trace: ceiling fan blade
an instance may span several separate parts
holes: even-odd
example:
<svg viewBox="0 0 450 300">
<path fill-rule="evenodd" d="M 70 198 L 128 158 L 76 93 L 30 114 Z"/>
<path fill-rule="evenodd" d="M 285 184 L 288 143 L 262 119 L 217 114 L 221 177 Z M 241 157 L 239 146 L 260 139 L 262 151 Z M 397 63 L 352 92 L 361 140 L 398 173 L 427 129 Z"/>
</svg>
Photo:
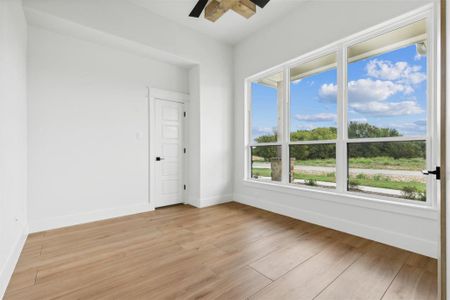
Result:
<svg viewBox="0 0 450 300">
<path fill-rule="evenodd" d="M 189 15 L 191 17 L 193 17 L 198 18 L 201 14 L 208 2 L 208 0 L 199 0 Z"/>
<path fill-rule="evenodd" d="M 249 0 L 261 8 L 264 8 L 270 0 Z"/>
</svg>

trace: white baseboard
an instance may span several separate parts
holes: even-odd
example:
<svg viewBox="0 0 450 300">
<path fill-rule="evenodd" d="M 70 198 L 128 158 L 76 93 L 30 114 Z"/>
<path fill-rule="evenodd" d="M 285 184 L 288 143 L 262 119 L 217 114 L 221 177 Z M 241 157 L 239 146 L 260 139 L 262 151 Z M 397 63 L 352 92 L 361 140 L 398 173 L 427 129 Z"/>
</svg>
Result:
<svg viewBox="0 0 450 300">
<path fill-rule="evenodd" d="M 233 195 L 231 194 L 224 194 L 226 195 L 221 195 L 209 197 L 205 197 L 200 199 L 189 199 L 186 204 L 189 204 L 193 206 L 198 208 L 202 208 L 206 207 L 220 204 L 234 201 L 233 199 Z"/>
<path fill-rule="evenodd" d="M 241 203 L 287 216 L 333 229 L 379 242 L 434 258 L 437 258 L 437 250 L 438 246 L 435 242 L 428 240 L 420 239 L 416 237 L 392 231 L 388 231 L 384 229 L 353 222 L 340 218 L 338 218 L 299 208 L 260 199 L 240 194 L 234 194 L 235 201 Z"/>
<path fill-rule="evenodd" d="M 201 207 L 200 200 L 197 198 L 191 198 L 187 200 L 188 201 L 184 203 L 190 205 L 191 205 L 197 208 L 200 208 Z"/>
<path fill-rule="evenodd" d="M 125 207 L 112 208 L 112 209 L 99 210 L 70 215 L 60 216 L 52 218 L 35 220 L 29 220 L 29 227 L 31 233 L 53 229 L 76 225 L 86 223 L 108 219 L 118 217 L 151 211 L 155 210 L 150 204 L 146 203 L 141 204 L 137 204 Z"/>
<path fill-rule="evenodd" d="M 222 195 L 210 197 L 202 198 L 200 201 L 200 206 L 198 207 L 202 208 L 210 206 L 216 205 L 233 201 L 233 195 L 231 194 L 225 194 L 227 195 Z"/>
<path fill-rule="evenodd" d="M 0 299 L 4 299 L 3 298 L 12 275 L 26 241 L 28 234 L 28 230 L 27 226 L 24 226 L 23 229 L 16 242 L 13 246 L 10 254 L 6 261 L 6 263 L 3 269 L 4 270 L 0 270 Z"/>
</svg>

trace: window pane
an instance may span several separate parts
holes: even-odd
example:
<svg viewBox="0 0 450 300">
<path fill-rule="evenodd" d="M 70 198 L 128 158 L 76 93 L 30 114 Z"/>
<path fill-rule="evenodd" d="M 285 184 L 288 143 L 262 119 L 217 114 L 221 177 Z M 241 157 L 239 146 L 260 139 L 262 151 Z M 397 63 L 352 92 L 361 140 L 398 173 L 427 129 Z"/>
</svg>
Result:
<svg viewBox="0 0 450 300">
<path fill-rule="evenodd" d="M 350 191 L 401 198 L 420 201 L 426 201 L 426 178 L 420 171 L 426 168 L 426 141 L 410 141 L 408 142 L 352 143 L 348 144 L 348 164 L 349 168 L 348 189 Z"/>
<path fill-rule="evenodd" d="M 283 73 L 282 72 L 251 83 L 251 101 L 252 123 L 252 141 L 259 143 L 275 142 L 279 140 L 278 136 L 281 125 L 280 115 L 283 92 Z"/>
<path fill-rule="evenodd" d="M 291 69 L 290 74 L 290 133 L 291 141 L 300 141 L 323 140 L 336 139 L 337 87 L 336 54 L 334 53 L 306 63 L 302 64 Z"/>
<path fill-rule="evenodd" d="M 316 186 L 328 188 L 336 188 L 336 144 L 315 144 L 313 145 L 291 145 L 289 149 L 290 155 L 290 182 L 297 184 L 311 186 Z"/>
<path fill-rule="evenodd" d="M 348 134 L 349 138 L 363 138 L 405 136 L 426 136 L 427 122 L 427 55 L 426 26 L 425 19 L 396 30 L 360 43 L 348 48 L 348 113 L 349 129 Z"/>
<path fill-rule="evenodd" d="M 251 178 L 266 181 L 281 181 L 282 173 L 281 146 L 255 146 L 251 148 Z"/>
</svg>

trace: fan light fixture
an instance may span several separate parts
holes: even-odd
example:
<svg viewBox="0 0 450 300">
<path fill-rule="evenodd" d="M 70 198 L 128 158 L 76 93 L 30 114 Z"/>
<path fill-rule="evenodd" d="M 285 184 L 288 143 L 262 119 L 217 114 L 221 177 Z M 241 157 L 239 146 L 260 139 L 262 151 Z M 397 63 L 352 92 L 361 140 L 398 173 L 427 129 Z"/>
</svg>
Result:
<svg viewBox="0 0 450 300">
<path fill-rule="evenodd" d="M 204 9 L 205 13 L 205 18 L 212 22 L 216 21 L 230 9 L 236 12 L 244 17 L 248 19 L 256 13 L 256 6 L 264 8 L 270 0 L 199 0 L 189 15 L 190 17 L 199 18 Z"/>
</svg>

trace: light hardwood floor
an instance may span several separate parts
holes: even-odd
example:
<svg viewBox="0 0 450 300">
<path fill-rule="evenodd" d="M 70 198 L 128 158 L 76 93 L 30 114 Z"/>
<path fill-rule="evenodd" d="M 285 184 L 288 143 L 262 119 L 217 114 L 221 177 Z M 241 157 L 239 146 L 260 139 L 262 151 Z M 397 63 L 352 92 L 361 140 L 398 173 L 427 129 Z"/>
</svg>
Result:
<svg viewBox="0 0 450 300">
<path fill-rule="evenodd" d="M 435 299 L 437 291 L 437 260 L 332 230 L 236 203 L 229 203 L 202 209 L 198 209 L 185 205 L 170 207 L 146 213 L 33 234 L 29 236 L 7 291 L 5 299 L 239 299 L 362 299 Z"/>
</svg>

